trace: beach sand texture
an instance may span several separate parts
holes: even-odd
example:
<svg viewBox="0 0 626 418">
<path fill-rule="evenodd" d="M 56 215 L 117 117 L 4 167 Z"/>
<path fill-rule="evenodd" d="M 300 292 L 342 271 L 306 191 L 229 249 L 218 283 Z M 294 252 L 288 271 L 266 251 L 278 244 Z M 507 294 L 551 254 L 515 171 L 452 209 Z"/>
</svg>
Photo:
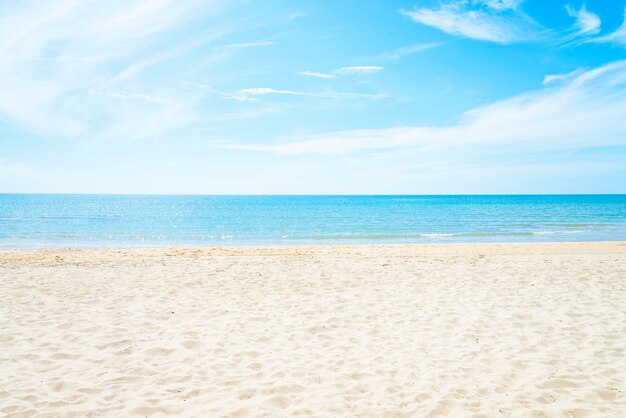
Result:
<svg viewBox="0 0 626 418">
<path fill-rule="evenodd" d="M 474 244 L 200 248 L 104 249 L 0 252 L 0 414 L 11 416 L 210 416 L 533 417 L 626 417 L 626 243 Z"/>
</svg>

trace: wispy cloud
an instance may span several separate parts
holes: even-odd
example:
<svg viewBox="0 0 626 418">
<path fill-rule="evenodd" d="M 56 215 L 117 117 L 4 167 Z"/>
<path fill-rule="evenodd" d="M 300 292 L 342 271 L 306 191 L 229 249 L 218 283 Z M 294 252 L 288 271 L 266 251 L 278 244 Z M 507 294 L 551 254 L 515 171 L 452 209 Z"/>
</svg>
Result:
<svg viewBox="0 0 626 418">
<path fill-rule="evenodd" d="M 251 109 L 245 109 L 241 111 L 218 113 L 210 115 L 203 119 L 212 122 L 220 122 L 235 121 L 247 119 L 252 119 L 265 118 L 280 114 L 286 110 L 284 106 L 269 106 L 267 107 L 259 107 Z"/>
<path fill-rule="evenodd" d="M 316 92 L 273 88 L 265 87 L 259 87 L 245 88 L 231 92 L 222 91 L 217 89 L 210 85 L 201 83 L 185 83 L 199 88 L 206 92 L 219 96 L 225 99 L 240 102 L 255 102 L 259 101 L 259 96 L 279 95 L 294 96 L 343 100 L 375 100 L 388 97 L 383 94 L 326 91 Z"/>
<path fill-rule="evenodd" d="M 376 60 L 397 60 L 405 56 L 411 55 L 415 54 L 446 45 L 446 42 L 432 42 L 428 43 L 421 43 L 407 46 L 396 49 L 392 51 L 382 53 L 378 55 L 371 57 L 371 59 Z"/>
<path fill-rule="evenodd" d="M 427 153 L 454 148 L 457 155 L 462 154 L 459 149 L 477 147 L 507 148 L 513 153 L 520 148 L 527 151 L 587 147 L 591 137 L 596 139 L 595 146 L 626 145 L 626 126 L 623 122 L 623 116 L 626 112 L 626 61 L 619 61 L 591 70 L 585 71 L 554 87 L 549 87 L 466 112 L 457 124 L 447 127 L 421 126 L 384 129 L 335 132 L 300 141 L 271 145 L 232 144 L 223 146 L 227 148 L 290 155 L 313 154 L 350 154 L 368 151 L 408 148 Z"/>
<path fill-rule="evenodd" d="M 300 76 L 324 79 L 335 79 L 339 76 L 361 75 L 372 74 L 385 70 L 383 66 L 373 65 L 355 66 L 343 67 L 327 72 L 320 72 L 307 70 L 295 73 Z M 381 61 L 382 60 L 397 60 L 405 56 L 415 54 L 445 45 L 447 42 L 433 42 L 429 43 L 423 43 L 406 46 L 392 51 L 386 52 L 367 58 L 367 60 Z"/>
<path fill-rule="evenodd" d="M 219 96 L 225 99 L 243 103 L 246 102 L 254 102 L 259 100 L 248 96 L 239 92 L 228 92 L 217 89 L 211 85 L 203 83 L 195 83 L 189 82 L 185 84 L 197 87 L 206 92 L 212 94 Z"/>
<path fill-rule="evenodd" d="M 94 91 L 93 94 L 117 99 L 132 100 L 140 100 L 149 102 L 153 103 L 162 104 L 170 103 L 172 101 L 169 99 L 164 97 L 153 95 L 137 93 L 113 92 L 104 92 Z"/>
<path fill-rule="evenodd" d="M 569 16 L 574 18 L 575 22 L 572 27 L 565 30 L 560 33 L 555 43 L 563 47 L 577 45 L 587 42 L 592 36 L 598 34 L 601 29 L 601 20 L 597 15 L 588 11 L 584 2 L 579 9 L 577 9 L 570 5 L 566 5 L 565 8 Z"/>
<path fill-rule="evenodd" d="M 300 71 L 296 73 L 297 75 L 305 77 L 309 77 L 325 79 L 333 79 L 338 77 L 334 74 L 328 73 L 324 73 L 305 70 L 307 71 Z"/>
<path fill-rule="evenodd" d="M 563 74 L 550 74 L 545 76 L 543 80 L 543 85 L 547 85 L 559 82 L 570 81 L 577 76 L 585 71 L 581 69 L 578 69 L 571 72 Z"/>
<path fill-rule="evenodd" d="M 219 51 L 220 50 L 234 49 L 233 50 L 249 48 L 260 47 L 265 46 L 269 46 L 273 45 L 273 41 L 263 41 L 261 42 L 257 42 L 241 43 L 229 44 L 216 46 L 212 49 Z"/>
<path fill-rule="evenodd" d="M 193 99 L 183 98 L 171 81 L 173 68 L 179 74 L 188 70 L 171 58 L 185 56 L 224 34 L 226 30 L 221 25 L 197 31 L 193 39 L 172 36 L 188 23 L 201 19 L 210 19 L 223 7 L 218 0 L 207 2 L 192 0 L 183 4 L 174 0 L 143 0 L 84 3 L 72 0 L 61 0 L 53 3 L 26 1 L 1 6 L 0 19 L 0 112 L 5 120 L 31 131 L 50 136 L 79 136 L 93 138 L 119 138 L 130 139 L 160 134 L 187 123 L 193 112 L 190 106 Z M 138 77 L 141 73 L 154 66 L 169 67 L 169 77 Z"/>
<path fill-rule="evenodd" d="M 569 15 L 575 18 L 576 22 L 574 26 L 576 30 L 573 36 L 591 35 L 599 33 L 601 28 L 601 21 L 597 15 L 588 11 L 584 2 L 579 10 L 576 9 L 570 5 L 566 5 L 566 9 Z"/>
<path fill-rule="evenodd" d="M 334 79 L 339 76 L 362 75 L 371 74 L 379 72 L 385 69 L 381 66 L 358 66 L 342 67 L 334 70 L 330 73 L 326 73 L 310 71 L 300 71 L 295 74 L 302 76 L 318 78 L 325 79 Z"/>
<path fill-rule="evenodd" d="M 380 94 L 345 92 L 334 92 L 330 91 L 324 92 L 312 92 L 292 90 L 278 89 L 262 87 L 255 88 L 247 88 L 239 90 L 238 94 L 245 96 L 283 95 L 300 96 L 346 100 L 353 99 L 367 99 L 374 100 L 387 97 L 386 95 Z"/>
<path fill-rule="evenodd" d="M 474 39 L 504 44 L 527 41 L 537 38 L 540 26 L 519 9 L 520 1 L 505 0 L 501 1 L 493 0 L 476 1 L 470 2 L 457 0 L 457 1 L 442 3 L 437 9 L 425 8 L 418 8 L 408 11 L 400 11 L 416 22 L 433 27 L 452 35 L 461 36 Z"/>
<path fill-rule="evenodd" d="M 503 45 L 525 42 L 544 42 L 558 47 L 574 46 L 586 43 L 608 42 L 626 46 L 626 23 L 610 34 L 598 36 L 601 30 L 602 22 L 598 15 L 588 10 L 585 2 L 578 8 L 571 5 L 565 5 L 565 10 L 575 20 L 572 26 L 565 29 L 547 29 L 537 23 L 520 8 L 524 0 L 441 0 L 438 7 L 432 8 L 424 7 L 400 11 L 415 22 L 436 28 L 448 34 L 483 41 L 498 43 Z"/>
<path fill-rule="evenodd" d="M 315 94 L 309 93 L 298 91 L 289 90 L 285 90 L 270 88 L 247 88 L 240 90 L 240 93 L 246 95 L 262 95 L 275 94 L 292 95 L 296 95 L 311 96 Z"/>
<path fill-rule="evenodd" d="M 589 39 L 588 42 L 599 43 L 612 43 L 622 47 L 626 47 L 626 11 L 625 9 L 623 23 L 614 31 L 608 34 Z"/>
<path fill-rule="evenodd" d="M 522 4 L 524 0 L 474 0 L 474 4 L 482 4 L 492 9 L 497 10 L 514 10 L 518 8 Z"/>
<path fill-rule="evenodd" d="M 336 70 L 336 73 L 342 75 L 366 74 L 370 74 L 382 71 L 385 68 L 381 66 L 353 66 L 349 67 L 343 67 Z"/>
</svg>

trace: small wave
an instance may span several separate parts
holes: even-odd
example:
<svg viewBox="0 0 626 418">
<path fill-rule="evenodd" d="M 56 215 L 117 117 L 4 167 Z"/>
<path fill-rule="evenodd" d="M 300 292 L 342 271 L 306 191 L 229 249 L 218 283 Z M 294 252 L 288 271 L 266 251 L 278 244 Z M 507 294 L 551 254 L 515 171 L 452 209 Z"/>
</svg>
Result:
<svg viewBox="0 0 626 418">
<path fill-rule="evenodd" d="M 611 225 L 604 223 L 591 223 L 587 224 L 579 223 L 555 223 L 553 224 L 543 224 L 547 227 L 550 228 L 565 229 L 569 231 L 574 231 L 578 232 L 602 229 Z"/>
<path fill-rule="evenodd" d="M 419 234 L 420 236 L 428 238 L 448 237 L 450 237 L 458 235 L 459 234 L 447 233 L 427 233 L 425 234 Z"/>
<path fill-rule="evenodd" d="M 568 234 L 572 234 L 581 233 L 585 231 L 577 230 L 564 230 L 566 231 L 560 230 L 556 230 L 558 231 L 534 231 L 533 230 L 532 235 L 547 235 Z"/>
<path fill-rule="evenodd" d="M 528 236 L 533 235 L 533 231 L 519 232 L 494 232 L 470 232 L 448 233 L 408 233 L 386 234 L 340 234 L 318 235 L 311 237 L 301 237 L 316 240 L 346 240 L 353 239 L 357 240 L 370 239 L 396 239 L 419 238 L 427 238 L 434 239 L 439 238 L 462 237 L 480 237 L 503 236 Z"/>
<path fill-rule="evenodd" d="M 446 234 L 439 234 L 439 236 L 462 237 L 481 237 L 502 236 L 527 236 L 532 235 L 532 231 L 514 232 L 498 232 L 494 231 L 490 232 L 484 232 L 469 232 Z M 426 235 L 438 235 L 436 234 L 423 234 Z"/>
<path fill-rule="evenodd" d="M 424 236 L 421 234 L 331 234 L 327 235 L 318 235 L 310 237 L 301 237 L 316 240 L 346 240 L 353 239 L 357 240 L 362 239 L 382 239 L 405 238 L 418 238 Z M 295 236 L 294 239 L 298 239 Z"/>
<path fill-rule="evenodd" d="M 555 227 L 578 228 L 591 228 L 595 226 L 602 226 L 606 224 L 591 223 L 593 224 L 581 223 L 549 223 L 544 225 L 548 226 Z"/>
<path fill-rule="evenodd" d="M 426 239 L 433 239 L 458 238 L 462 239 L 498 237 L 525 237 L 547 235 L 559 235 L 584 233 L 584 230 L 573 230 L 559 230 L 545 231 L 541 230 L 535 231 L 487 231 L 467 232 L 445 233 L 410 233 L 384 234 L 337 234 L 319 235 L 311 237 L 290 237 L 287 239 L 296 239 L 300 238 L 316 240 L 374 240 L 397 239 L 417 239 L 421 238 Z"/>
</svg>

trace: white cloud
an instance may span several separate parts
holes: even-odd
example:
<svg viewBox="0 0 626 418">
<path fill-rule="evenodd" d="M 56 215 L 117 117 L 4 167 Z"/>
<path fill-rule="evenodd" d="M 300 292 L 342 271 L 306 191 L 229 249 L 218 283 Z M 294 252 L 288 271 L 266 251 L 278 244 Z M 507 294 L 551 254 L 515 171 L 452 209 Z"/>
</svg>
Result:
<svg viewBox="0 0 626 418">
<path fill-rule="evenodd" d="M 110 92 L 101 92 L 95 91 L 92 93 L 102 96 L 119 99 L 134 100 L 141 100 L 153 103 L 162 104 L 169 103 L 172 101 L 167 98 L 158 96 L 138 93 Z"/>
<path fill-rule="evenodd" d="M 224 113 L 219 113 L 213 114 L 202 119 L 205 121 L 218 122 L 222 122 L 239 120 L 250 119 L 265 118 L 280 114 L 286 110 L 284 106 L 270 106 L 268 107 L 254 108 L 236 112 Z"/>
<path fill-rule="evenodd" d="M 260 95 L 275 94 L 298 95 L 311 95 L 308 93 L 297 91 L 268 88 L 246 88 L 241 90 L 240 89 L 240 93 L 247 95 Z"/>
<path fill-rule="evenodd" d="M 255 102 L 260 100 L 256 96 L 280 95 L 293 96 L 297 96 L 332 99 L 343 100 L 375 100 L 387 97 L 383 94 L 325 91 L 317 92 L 259 87 L 246 88 L 231 92 L 227 92 L 221 91 L 208 84 L 198 83 L 185 83 L 197 87 L 204 91 L 221 97 L 225 99 L 241 102 Z"/>
<path fill-rule="evenodd" d="M 566 10 L 570 16 L 575 18 L 576 22 L 574 26 L 576 30 L 574 36 L 594 35 L 600 32 L 601 25 L 601 21 L 597 15 L 588 11 L 585 4 L 583 3 L 580 9 L 577 10 L 570 5 L 566 5 Z"/>
<path fill-rule="evenodd" d="M 377 60 L 396 60 L 402 57 L 422 52 L 442 46 L 446 44 L 445 42 L 433 42 L 429 43 L 421 43 L 399 48 L 395 50 L 379 54 L 371 58 Z"/>
<path fill-rule="evenodd" d="M 625 9 L 623 23 L 614 31 L 608 34 L 590 39 L 588 42 L 601 43 L 613 43 L 619 46 L 626 47 L 626 11 Z"/>
<path fill-rule="evenodd" d="M 592 137 L 594 146 L 626 145 L 626 125 L 623 120 L 626 113 L 626 61 L 619 61 L 575 75 L 568 81 L 555 87 L 548 87 L 466 112 L 457 124 L 445 127 L 425 126 L 336 132 L 294 142 L 271 145 L 230 144 L 222 147 L 232 149 L 267 152 L 290 155 L 313 154 L 349 154 L 362 152 L 389 151 L 396 149 L 414 149 L 423 157 L 440 151 L 454 149 L 454 155 L 462 155 L 461 149 L 505 149 L 513 153 L 522 150 L 526 152 L 555 149 L 588 147 Z"/>
<path fill-rule="evenodd" d="M 573 46 L 588 42 L 592 37 L 600 32 L 601 28 L 601 20 L 597 15 L 588 11 L 584 2 L 578 10 L 570 5 L 566 5 L 565 8 L 568 14 L 576 20 L 572 27 L 559 33 L 558 40 L 554 43 L 561 46 Z"/>
<path fill-rule="evenodd" d="M 379 99 L 387 97 L 386 95 L 380 94 L 345 92 L 335 92 L 331 91 L 319 92 L 311 92 L 260 87 L 254 88 L 247 88 L 239 90 L 238 94 L 245 96 L 281 95 L 302 96 L 321 98 L 338 99 L 348 100 L 353 99 Z"/>
<path fill-rule="evenodd" d="M 336 75 L 328 73 L 324 73 L 305 70 L 307 71 L 300 71 L 296 73 L 297 75 L 305 77 L 309 77 L 325 79 L 333 79 L 337 77 Z"/>
<path fill-rule="evenodd" d="M 254 102 L 259 100 L 248 96 L 240 94 L 226 94 L 222 97 L 242 103 L 249 102 Z"/>
<path fill-rule="evenodd" d="M 466 37 L 472 39 L 503 44 L 542 41 L 559 46 L 569 46 L 592 42 L 610 42 L 626 46 L 626 23 L 612 33 L 604 36 L 597 36 L 601 30 L 602 22 L 597 15 L 589 11 L 584 3 L 578 9 L 570 5 L 565 6 L 567 13 L 575 19 L 575 23 L 569 28 L 562 30 L 551 30 L 544 28 L 523 12 L 520 7 L 524 0 L 450 0 L 440 2 L 438 8 L 417 8 L 413 10 L 401 12 L 416 22 L 436 28 L 451 35 Z"/>
<path fill-rule="evenodd" d="M 384 67 L 380 66 L 353 66 L 349 67 L 344 67 L 340 68 L 335 71 L 338 74 L 342 75 L 365 74 L 369 74 L 378 72 L 384 70 Z"/>
<path fill-rule="evenodd" d="M 275 145 L 222 144 L 220 148 L 252 151 L 269 152 L 286 155 L 319 154 L 347 154 L 364 150 L 383 149 L 389 149 L 412 144 L 416 128 L 392 128 L 381 130 L 364 130 L 337 132 L 317 137 L 313 139 Z M 429 128 L 424 128 L 421 133 L 425 135 L 429 132 Z"/>
<path fill-rule="evenodd" d="M 187 84 L 198 87 L 207 92 L 213 94 L 217 95 L 225 99 L 234 101 L 242 103 L 247 102 L 254 102 L 259 100 L 248 96 L 239 92 L 227 92 L 219 90 L 210 85 L 202 83 L 185 83 Z"/>
<path fill-rule="evenodd" d="M 380 66 L 351 66 L 349 67 L 343 67 L 335 70 L 331 73 L 325 73 L 309 71 L 301 71 L 296 73 L 297 75 L 325 79 L 333 79 L 338 77 L 336 76 L 345 76 L 361 74 L 372 74 L 384 70 L 384 67 Z"/>
<path fill-rule="evenodd" d="M 269 46 L 273 45 L 273 42 L 269 41 L 264 41 L 260 42 L 253 42 L 243 43 L 229 44 L 217 46 L 213 48 L 215 50 L 234 49 L 234 50 L 241 49 L 258 47 L 263 46 Z"/>
<path fill-rule="evenodd" d="M 452 35 L 467 37 L 473 39 L 504 44 L 527 41 L 537 38 L 539 26 L 526 15 L 517 9 L 521 1 L 475 1 L 471 3 L 464 1 L 458 1 L 442 4 L 438 9 L 422 8 L 401 12 L 416 22 L 433 27 Z"/>
<path fill-rule="evenodd" d="M 524 0 L 473 0 L 473 3 L 477 4 L 481 4 L 495 10 L 513 10 L 518 8 L 522 4 Z"/>
<path fill-rule="evenodd" d="M 228 32 L 222 25 L 199 31 L 194 39 L 176 42 L 173 34 L 195 19 L 209 19 L 221 9 L 221 0 L 206 2 L 197 0 L 181 3 L 174 0 L 146 0 L 95 2 L 86 3 L 74 0 L 61 0 L 51 3 L 26 0 L 22 2 L 0 3 L 0 113 L 5 121 L 46 136 L 77 136 L 91 138 L 138 138 L 144 135 L 157 135 L 187 123 L 193 113 L 191 106 L 194 98 L 184 98 L 172 82 L 172 72 L 166 77 L 137 77 L 141 73 L 156 66 L 182 67 L 178 71 L 189 71 L 172 58 L 179 58 Z M 145 120 L 151 120 L 148 128 Z"/>
<path fill-rule="evenodd" d="M 583 70 L 578 69 L 571 72 L 563 74 L 549 74 L 544 77 L 543 84 L 545 85 L 571 80 L 576 76 L 582 74 Z"/>
</svg>

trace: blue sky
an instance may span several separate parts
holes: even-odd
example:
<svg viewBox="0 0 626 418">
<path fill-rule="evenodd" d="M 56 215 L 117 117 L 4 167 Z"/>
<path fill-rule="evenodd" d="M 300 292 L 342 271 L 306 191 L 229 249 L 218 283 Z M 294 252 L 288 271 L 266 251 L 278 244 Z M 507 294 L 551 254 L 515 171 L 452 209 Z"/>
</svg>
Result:
<svg viewBox="0 0 626 418">
<path fill-rule="evenodd" d="M 568 1 L 523 0 L 307 1 L 186 1 L 164 0 L 96 1 L 59 0 L 54 2 L 18 1 L 0 2 L 0 192 L 121 193 L 345 193 L 349 194 L 546 193 L 626 193 L 626 0 Z"/>
</svg>

